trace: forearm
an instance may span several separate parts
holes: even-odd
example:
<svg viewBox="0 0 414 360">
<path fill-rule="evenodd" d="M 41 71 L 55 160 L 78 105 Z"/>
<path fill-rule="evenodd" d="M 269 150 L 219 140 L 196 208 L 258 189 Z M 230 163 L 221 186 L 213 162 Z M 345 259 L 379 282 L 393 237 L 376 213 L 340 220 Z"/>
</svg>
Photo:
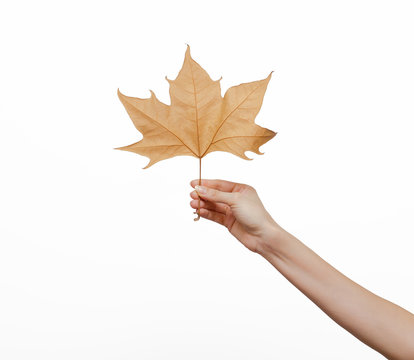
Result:
<svg viewBox="0 0 414 360">
<path fill-rule="evenodd" d="M 274 236 L 263 245 L 260 252 L 278 271 L 336 322 L 366 344 L 391 359 L 414 359 L 414 315 L 402 308 L 374 294 L 351 280 L 334 268 L 296 238 L 282 229 L 278 228 L 274 232 Z"/>
</svg>

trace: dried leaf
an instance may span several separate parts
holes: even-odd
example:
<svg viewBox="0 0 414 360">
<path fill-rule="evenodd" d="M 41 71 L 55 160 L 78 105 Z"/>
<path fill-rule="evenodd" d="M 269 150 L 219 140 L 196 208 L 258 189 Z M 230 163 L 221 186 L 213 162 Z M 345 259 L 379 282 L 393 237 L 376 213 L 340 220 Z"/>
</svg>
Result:
<svg viewBox="0 0 414 360">
<path fill-rule="evenodd" d="M 199 158 L 200 168 L 199 177 L 201 181 L 201 158 L 214 151 L 222 151 L 229 152 L 244 159 L 250 159 L 245 155 L 245 151 L 251 151 L 260 154 L 259 147 L 274 137 L 276 133 L 270 130 L 259 126 L 254 121 L 261 107 L 264 95 L 272 72 L 265 79 L 248 83 L 243 83 L 228 89 L 223 98 L 221 95 L 220 80 L 213 81 L 202 67 L 191 58 L 189 45 L 187 48 L 183 64 L 176 80 L 170 80 L 166 77 L 170 87 L 169 91 L 172 105 L 167 105 L 158 100 L 152 90 L 150 98 L 137 98 L 125 96 L 118 90 L 118 95 L 138 131 L 142 132 L 143 138 L 138 142 L 118 149 L 133 152 L 148 157 L 151 161 L 143 168 L 148 168 L 159 161 L 181 155 L 189 155 Z"/>
<path fill-rule="evenodd" d="M 222 99 L 221 95 L 220 80 L 213 81 L 202 67 L 191 58 L 189 45 L 187 48 L 183 65 L 176 79 L 171 81 L 166 77 L 170 85 L 170 91 L 171 105 L 167 105 L 159 101 L 151 90 L 151 98 L 144 99 L 125 96 L 118 89 L 118 96 L 125 107 L 135 126 L 143 135 L 143 139 L 136 143 L 116 149 L 133 152 L 148 157 L 151 161 L 144 167 L 147 168 L 159 161 L 180 155 L 190 155 L 201 159 L 206 155 L 214 151 L 222 151 L 229 152 L 244 159 L 250 159 L 245 155 L 245 151 L 251 151 L 260 154 L 259 147 L 275 136 L 275 132 L 255 124 L 254 120 L 260 109 L 266 89 L 272 73 L 266 79 L 242 84 L 229 88 Z"/>
</svg>

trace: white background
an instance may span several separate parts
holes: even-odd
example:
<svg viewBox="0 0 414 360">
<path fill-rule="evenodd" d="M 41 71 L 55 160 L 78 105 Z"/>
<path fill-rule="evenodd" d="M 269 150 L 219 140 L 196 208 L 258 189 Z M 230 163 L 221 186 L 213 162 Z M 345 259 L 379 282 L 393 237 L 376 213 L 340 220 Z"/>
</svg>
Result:
<svg viewBox="0 0 414 360">
<path fill-rule="evenodd" d="M 215 80 L 222 76 L 222 92 L 232 85 L 262 79 L 274 70 L 257 123 L 278 132 L 277 136 L 261 148 L 265 155 L 248 154 L 255 159 L 249 162 L 219 151 L 203 159 L 203 175 L 207 178 L 220 178 L 253 185 L 276 221 L 354 281 L 414 312 L 414 225 L 413 123 L 414 119 L 414 14 L 412 1 L 236 1 L 70 1 L 3 1 L 0 10 L 1 55 L 0 80 L 0 217 L 0 359 L 261 359 L 382 359 L 326 316 L 261 257 L 248 251 L 223 228 L 205 220 L 195 223 L 189 203 L 190 180 L 198 176 L 198 160 L 192 157 L 175 157 L 142 171 L 148 160 L 136 154 L 112 150 L 141 139 L 116 95 L 117 87 L 128 96 L 148 97 L 150 88 L 169 105 L 168 84 L 164 77 L 174 79 L 181 67 L 187 42 L 193 57 Z"/>
</svg>

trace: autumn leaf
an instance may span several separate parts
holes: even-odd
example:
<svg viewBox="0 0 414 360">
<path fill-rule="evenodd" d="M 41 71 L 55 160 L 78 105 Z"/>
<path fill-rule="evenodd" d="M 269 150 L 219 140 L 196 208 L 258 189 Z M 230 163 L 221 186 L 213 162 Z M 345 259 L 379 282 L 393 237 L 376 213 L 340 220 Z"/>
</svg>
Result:
<svg viewBox="0 0 414 360">
<path fill-rule="evenodd" d="M 187 155 L 199 158 L 200 167 L 199 176 L 201 180 L 201 159 L 209 153 L 216 151 L 226 151 L 247 160 L 251 160 L 244 153 L 250 151 L 260 154 L 259 147 L 274 137 L 276 133 L 268 129 L 258 126 L 254 121 L 262 105 L 264 95 L 272 72 L 265 79 L 233 86 L 228 89 L 223 97 L 221 96 L 220 79 L 213 81 L 202 67 L 192 59 L 188 44 L 181 70 L 175 80 L 166 79 L 170 86 L 171 105 L 165 104 L 158 100 L 154 93 L 150 89 L 151 97 L 142 99 L 127 96 L 118 91 L 118 95 L 138 131 L 142 133 L 143 137 L 141 141 L 117 149 L 136 153 L 147 157 L 151 160 L 144 168 L 148 168 L 159 161 L 181 155 Z"/>
</svg>

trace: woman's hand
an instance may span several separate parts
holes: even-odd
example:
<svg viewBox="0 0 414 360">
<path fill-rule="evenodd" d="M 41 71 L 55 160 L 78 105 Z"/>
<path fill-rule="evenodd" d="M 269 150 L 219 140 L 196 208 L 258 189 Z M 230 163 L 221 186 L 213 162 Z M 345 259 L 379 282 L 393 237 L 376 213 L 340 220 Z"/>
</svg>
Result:
<svg viewBox="0 0 414 360">
<path fill-rule="evenodd" d="M 207 219 L 214 221 L 226 227 L 230 232 L 234 236 L 251 251 L 262 254 L 270 242 L 281 229 L 266 210 L 263 205 L 255 189 L 248 185 L 221 180 L 206 180 L 202 179 L 201 186 L 198 186 L 199 180 L 192 180 L 190 184 L 196 190 L 190 193 L 193 200 L 190 202 L 191 208 L 198 209 L 199 197 L 201 198 L 200 203 L 200 216 Z"/>
<path fill-rule="evenodd" d="M 366 344 L 390 359 L 414 359 L 414 315 L 401 307 L 378 296 L 354 282 L 330 265 L 299 240 L 279 226 L 265 209 L 256 192 L 251 186 L 220 180 L 201 180 L 202 187 L 197 187 L 198 180 L 193 180 L 190 185 L 197 189 L 191 193 L 191 207 L 198 209 L 198 200 L 200 195 L 200 216 L 223 225 L 247 248 L 264 256 L 278 271 L 337 323 Z"/>
</svg>

